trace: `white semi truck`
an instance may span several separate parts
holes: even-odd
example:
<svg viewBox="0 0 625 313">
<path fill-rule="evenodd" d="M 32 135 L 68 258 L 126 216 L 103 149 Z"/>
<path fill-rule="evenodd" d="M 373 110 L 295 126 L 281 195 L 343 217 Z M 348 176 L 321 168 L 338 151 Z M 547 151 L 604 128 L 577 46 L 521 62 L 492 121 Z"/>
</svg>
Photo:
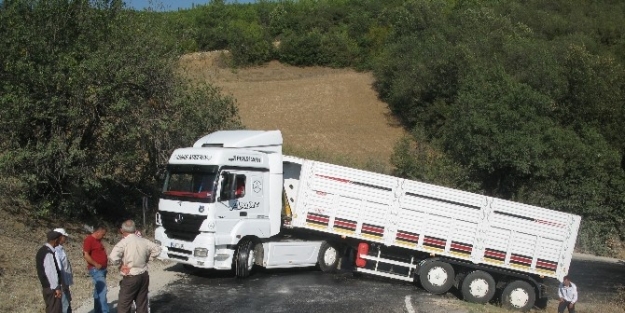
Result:
<svg viewBox="0 0 625 313">
<path fill-rule="evenodd" d="M 247 277 L 254 266 L 269 268 L 307 267 L 318 265 L 321 270 L 330 272 L 337 269 L 340 259 L 351 251 L 356 272 L 419 283 L 423 288 L 434 294 L 443 294 L 456 286 L 465 300 L 477 303 L 490 302 L 498 290 L 503 306 L 524 311 L 532 308 L 537 300 L 545 297 L 543 278 L 562 279 L 568 272 L 581 218 L 575 215 L 386 175 L 282 155 L 282 136 L 280 131 L 258 131 L 237 130 L 216 132 L 199 139 L 192 147 L 175 150 L 170 158 L 156 220 L 155 240 L 163 247 L 160 257 L 198 268 L 225 270 L 235 269 L 237 277 Z"/>
</svg>

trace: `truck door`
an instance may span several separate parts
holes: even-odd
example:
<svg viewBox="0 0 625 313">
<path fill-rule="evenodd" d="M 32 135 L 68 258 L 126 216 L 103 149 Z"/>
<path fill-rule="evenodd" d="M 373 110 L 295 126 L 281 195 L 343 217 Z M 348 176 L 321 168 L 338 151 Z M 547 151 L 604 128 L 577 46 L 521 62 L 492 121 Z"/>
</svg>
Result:
<svg viewBox="0 0 625 313">
<path fill-rule="evenodd" d="M 262 197 L 262 193 L 257 192 L 254 188 L 258 189 L 258 182 L 260 178 L 255 173 L 247 171 L 228 170 L 221 173 L 219 180 L 219 191 L 216 203 L 216 231 L 219 233 L 229 233 L 238 222 L 243 219 L 257 218 L 258 216 L 263 214 Z"/>
</svg>

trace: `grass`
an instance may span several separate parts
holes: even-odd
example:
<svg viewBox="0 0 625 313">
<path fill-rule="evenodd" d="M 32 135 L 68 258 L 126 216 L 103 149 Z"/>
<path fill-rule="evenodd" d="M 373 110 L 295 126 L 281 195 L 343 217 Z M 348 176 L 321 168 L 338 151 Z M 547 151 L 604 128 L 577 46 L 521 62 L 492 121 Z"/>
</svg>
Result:
<svg viewBox="0 0 625 313">
<path fill-rule="evenodd" d="M 23 313 L 29 313 L 44 312 L 45 307 L 41 291 L 41 286 L 36 274 L 34 258 L 37 251 L 45 242 L 45 235 L 47 231 L 57 227 L 65 227 L 72 238 L 65 245 L 74 272 L 74 284 L 71 288 L 73 297 L 73 304 L 77 305 L 92 297 L 93 285 L 91 278 L 87 273 L 86 264 L 82 257 L 82 241 L 88 234 L 79 223 L 49 219 L 35 219 L 24 213 L 10 212 L 0 207 L 0 252 L 0 291 L 0 312 Z M 114 268 L 109 268 L 107 282 L 109 286 L 115 285 L 119 280 L 119 272 Z M 114 232 L 107 234 L 103 242 L 109 252 L 113 243 L 117 242 L 118 237 Z"/>
<path fill-rule="evenodd" d="M 392 168 L 389 164 L 380 160 L 372 158 L 365 160 L 354 158 L 349 155 L 343 154 L 339 152 L 330 152 L 319 149 L 303 149 L 294 147 L 291 145 L 285 145 L 283 153 L 291 156 L 338 165 L 385 174 L 391 174 Z"/>
<path fill-rule="evenodd" d="M 188 78 L 194 81 L 205 81 L 220 87 L 224 93 L 232 95 L 236 99 L 242 123 L 249 129 L 271 130 L 278 129 L 282 131 L 285 145 L 293 147 L 308 154 L 319 151 L 326 155 L 345 156 L 359 164 L 376 163 L 390 165 L 389 160 L 396 142 L 405 135 L 405 131 L 390 113 L 387 105 L 380 100 L 372 86 L 374 79 L 372 73 L 362 73 L 347 69 L 335 69 L 320 67 L 295 67 L 273 62 L 260 66 L 233 70 L 223 67 L 222 52 L 204 52 L 184 56 L 181 60 L 181 72 Z"/>
</svg>

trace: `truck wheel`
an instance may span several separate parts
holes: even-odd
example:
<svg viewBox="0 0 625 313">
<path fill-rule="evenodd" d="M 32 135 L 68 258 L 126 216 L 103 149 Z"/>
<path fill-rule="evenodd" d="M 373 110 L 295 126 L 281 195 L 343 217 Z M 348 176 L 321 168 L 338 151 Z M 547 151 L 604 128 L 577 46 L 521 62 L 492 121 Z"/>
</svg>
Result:
<svg viewBox="0 0 625 313">
<path fill-rule="evenodd" d="M 433 294 L 445 294 L 453 286 L 455 274 L 453 267 L 449 264 L 438 260 L 436 261 L 427 262 L 421 267 L 419 277 L 422 287 L 429 292 Z"/>
<path fill-rule="evenodd" d="M 502 305 L 507 308 L 521 311 L 525 312 L 530 310 L 534 306 L 536 299 L 536 294 L 534 288 L 528 283 L 519 279 L 508 284 L 504 289 L 502 295 Z"/>
<path fill-rule="evenodd" d="M 324 241 L 321 245 L 318 256 L 318 260 L 319 268 L 324 272 L 328 273 L 332 273 L 336 271 L 339 263 L 339 254 L 337 249 L 332 245 Z"/>
<path fill-rule="evenodd" d="M 255 262 L 254 245 L 253 241 L 250 239 L 244 239 L 239 245 L 237 250 L 237 254 L 235 260 L 235 266 L 236 276 L 239 278 L 245 278 L 249 276 L 253 267 Z"/>
<path fill-rule="evenodd" d="M 494 297 L 496 289 L 496 284 L 494 278 L 487 272 L 476 270 L 467 275 L 463 280 L 461 288 L 463 299 L 469 302 L 484 304 L 489 302 Z"/>
</svg>

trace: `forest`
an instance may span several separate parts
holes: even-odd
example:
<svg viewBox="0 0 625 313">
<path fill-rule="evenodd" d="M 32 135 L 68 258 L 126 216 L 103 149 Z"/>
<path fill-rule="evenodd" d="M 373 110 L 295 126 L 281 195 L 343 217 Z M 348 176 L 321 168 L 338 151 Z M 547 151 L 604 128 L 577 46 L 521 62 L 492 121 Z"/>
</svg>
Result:
<svg viewBox="0 0 625 313">
<path fill-rule="evenodd" d="M 612 0 L 385 0 L 260 0 L 250 4 L 227 3 L 221 0 L 179 11 L 133 10 L 118 0 L 0 0 L 0 179 L 1 205 L 30 210 L 38 215 L 57 214 L 70 217 L 81 217 L 109 212 L 112 207 L 133 211 L 142 196 L 154 196 L 158 191 L 159 176 L 169 151 L 199 134 L 217 129 L 241 127 L 234 102 L 210 85 L 190 84 L 176 74 L 176 58 L 184 53 L 225 49 L 231 51 L 230 66 L 236 68 L 261 64 L 274 60 L 297 66 L 324 66 L 374 72 L 376 90 L 411 136 L 397 143 L 392 160 L 396 175 L 577 214 L 583 218 L 578 247 L 584 251 L 610 256 L 617 242 L 625 240 L 625 96 L 625 2 Z M 193 110 L 200 103 L 206 103 L 204 110 Z"/>
</svg>

